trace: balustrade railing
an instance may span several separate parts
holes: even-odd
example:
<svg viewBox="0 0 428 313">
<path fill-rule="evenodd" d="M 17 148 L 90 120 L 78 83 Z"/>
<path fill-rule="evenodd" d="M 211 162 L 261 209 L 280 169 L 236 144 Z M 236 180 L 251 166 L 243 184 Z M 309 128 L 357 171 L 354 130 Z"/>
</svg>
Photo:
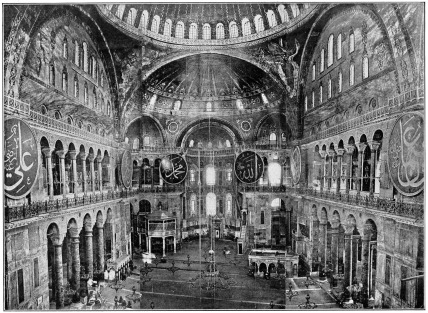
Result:
<svg viewBox="0 0 428 313">
<path fill-rule="evenodd" d="M 25 115 L 30 119 L 34 121 L 38 124 L 51 129 L 75 136 L 80 138 L 110 146 L 115 147 L 118 145 L 115 142 L 105 137 L 89 132 L 85 130 L 64 122 L 42 114 L 31 109 L 29 104 L 17 99 L 8 96 L 4 96 L 4 106 L 5 110 L 11 113 L 19 113 Z"/>
</svg>

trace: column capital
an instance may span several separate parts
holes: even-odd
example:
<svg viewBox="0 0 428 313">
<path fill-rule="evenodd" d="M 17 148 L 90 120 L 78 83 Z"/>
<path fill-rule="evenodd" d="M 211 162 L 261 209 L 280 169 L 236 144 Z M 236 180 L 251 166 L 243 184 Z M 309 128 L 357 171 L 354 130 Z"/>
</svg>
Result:
<svg viewBox="0 0 428 313">
<path fill-rule="evenodd" d="M 374 140 L 370 143 L 370 147 L 372 151 L 372 152 L 377 151 L 381 144 L 382 143 L 378 141 L 374 141 Z"/>
<path fill-rule="evenodd" d="M 102 155 L 98 155 L 96 158 L 97 162 L 100 163 L 101 163 L 103 158 Z"/>
<path fill-rule="evenodd" d="M 104 226 L 102 222 L 96 222 L 96 227 L 99 229 L 104 229 Z"/>
<path fill-rule="evenodd" d="M 345 149 L 343 148 L 338 148 L 337 152 L 337 156 L 340 157 L 342 157 L 344 155 L 345 151 Z"/>
<path fill-rule="evenodd" d="M 331 157 L 335 157 L 334 156 L 336 153 L 337 152 L 333 149 L 329 149 L 328 151 L 328 155 Z"/>
<path fill-rule="evenodd" d="M 357 151 L 361 154 L 362 154 L 367 146 L 367 143 L 363 142 L 364 143 L 361 143 L 358 145 L 359 151 Z"/>
<path fill-rule="evenodd" d="M 95 158 L 96 157 L 92 154 L 88 154 L 87 159 L 91 162 L 93 162 Z"/>
<path fill-rule="evenodd" d="M 86 160 L 86 156 L 85 152 L 80 152 L 78 155 L 79 158 L 83 161 L 85 161 Z"/>
<path fill-rule="evenodd" d="M 354 152 L 356 148 L 357 147 L 353 144 L 351 144 L 346 147 L 347 153 L 348 154 L 352 155 Z"/>
<path fill-rule="evenodd" d="M 79 237 L 70 237 L 72 245 L 73 244 L 79 244 L 80 242 L 80 241 Z"/>
<path fill-rule="evenodd" d="M 325 159 L 327 152 L 323 150 L 320 150 L 319 153 L 321 158 L 324 159 Z"/>
<path fill-rule="evenodd" d="M 71 160 L 76 160 L 77 154 L 77 153 L 74 149 L 73 151 L 69 151 L 68 153 L 69 155 Z"/>
<path fill-rule="evenodd" d="M 44 147 L 46 148 L 42 148 L 41 150 L 43 154 L 44 154 L 46 158 L 51 158 L 51 155 L 54 150 L 55 149 L 51 149 L 50 147 Z"/>
<path fill-rule="evenodd" d="M 59 150 L 57 151 L 56 152 L 56 153 L 60 159 L 64 159 L 67 152 L 66 150 Z"/>
</svg>

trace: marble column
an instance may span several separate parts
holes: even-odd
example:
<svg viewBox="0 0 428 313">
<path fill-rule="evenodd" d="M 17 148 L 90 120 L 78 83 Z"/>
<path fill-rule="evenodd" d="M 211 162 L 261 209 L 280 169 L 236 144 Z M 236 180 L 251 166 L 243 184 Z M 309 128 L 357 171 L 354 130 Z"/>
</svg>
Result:
<svg viewBox="0 0 428 313">
<path fill-rule="evenodd" d="M 331 253 L 332 269 L 332 273 L 333 275 L 338 273 L 338 246 L 339 228 L 337 224 L 335 227 L 332 227 L 331 232 L 332 239 L 331 242 Z"/>
<path fill-rule="evenodd" d="M 102 182 L 103 184 L 102 179 L 102 157 L 100 154 L 99 157 L 98 155 L 96 159 L 97 161 L 98 169 L 99 185 L 99 191 L 102 192 Z"/>
<path fill-rule="evenodd" d="M 325 186 L 325 182 L 326 170 L 325 166 L 326 162 L 325 157 L 326 159 L 326 151 L 321 150 L 319 153 L 321 157 L 322 161 L 322 172 L 323 174 L 321 178 L 320 185 L 320 191 L 323 191 Z"/>
<path fill-rule="evenodd" d="M 371 159 L 370 178 L 370 195 L 372 195 L 374 194 L 375 184 L 375 173 L 377 158 L 376 159 L 378 149 L 380 145 L 380 143 L 376 141 L 373 141 L 371 145 Z"/>
<path fill-rule="evenodd" d="M 176 237 L 175 236 L 173 237 L 174 241 L 174 253 L 176 253 Z"/>
<path fill-rule="evenodd" d="M 347 229 L 347 233 L 346 231 L 344 235 L 345 241 L 345 249 L 344 270 L 344 286 L 347 287 L 352 283 L 351 275 L 352 255 L 351 244 L 352 246 L 352 231 L 348 232 L 349 229 Z"/>
<path fill-rule="evenodd" d="M 70 151 L 69 153 L 72 164 L 72 172 L 73 186 L 75 197 L 77 197 L 78 191 L 78 183 L 77 166 L 76 151 Z"/>
<path fill-rule="evenodd" d="M 94 161 L 94 157 L 93 155 L 89 155 L 88 158 L 90 167 L 91 185 L 92 189 L 91 187 L 93 194 L 95 191 L 95 176 Z"/>
<path fill-rule="evenodd" d="M 337 161 L 336 182 L 337 180 L 336 187 L 336 193 L 340 193 L 341 185 L 341 181 L 342 165 L 342 161 L 345 151 L 343 148 L 339 148 L 337 152 Z"/>
<path fill-rule="evenodd" d="M 353 282 L 355 278 L 359 279 L 358 278 L 356 275 L 357 271 L 358 251 L 358 247 L 361 236 L 357 235 L 353 235 L 352 238 L 352 279 L 351 283 Z"/>
<path fill-rule="evenodd" d="M 87 194 L 87 183 L 86 178 L 87 174 L 86 171 L 86 154 L 81 152 L 79 155 L 80 158 L 82 162 L 82 189 L 85 195 Z"/>
<path fill-rule="evenodd" d="M 150 255 L 151 253 L 151 236 L 148 236 L 148 251 Z"/>
<path fill-rule="evenodd" d="M 325 272 L 326 264 L 326 247 L 327 227 L 327 222 L 322 220 L 319 224 L 319 249 L 318 253 L 320 258 L 320 273 L 321 275 L 321 270 Z"/>
<path fill-rule="evenodd" d="M 93 239 L 92 230 L 86 229 L 85 230 L 85 247 L 86 263 L 86 267 L 87 265 L 86 271 L 90 278 L 93 278 Z"/>
<path fill-rule="evenodd" d="M 56 303 L 56 308 L 59 309 L 64 307 L 64 298 L 63 275 L 62 252 L 62 245 L 59 241 L 54 243 L 54 251 L 55 277 L 54 282 L 56 293 L 55 297 Z"/>
<path fill-rule="evenodd" d="M 366 143 L 360 143 L 359 145 L 358 158 L 357 177 L 357 194 L 359 194 L 362 189 L 363 183 L 362 185 L 362 181 L 363 173 L 362 175 L 363 169 L 363 157 L 364 151 L 367 145 Z"/>
<path fill-rule="evenodd" d="M 52 165 L 51 154 L 52 152 L 50 148 L 46 148 L 42 149 L 42 151 L 45 156 L 46 160 L 47 174 L 48 186 L 49 198 L 52 199 L 54 194 L 53 185 L 53 180 Z"/>
<path fill-rule="evenodd" d="M 369 248 L 370 236 L 365 233 L 362 240 L 362 249 L 361 264 L 362 262 L 361 280 L 363 285 L 362 292 L 363 294 L 367 294 L 368 290 L 368 286 L 369 282 L 368 278 L 369 278 L 368 274 L 369 268 L 368 269 L 369 263 Z"/>
<path fill-rule="evenodd" d="M 329 157 L 329 172 L 328 185 L 330 192 L 333 185 L 333 179 L 335 179 L 335 177 L 333 177 L 333 160 L 336 153 L 334 149 L 329 149 L 328 153 Z"/>
<path fill-rule="evenodd" d="M 71 249 L 72 255 L 72 277 L 71 281 L 72 289 L 77 290 L 80 288 L 80 274 L 81 276 L 80 269 L 80 262 L 79 241 L 79 237 L 77 234 L 73 234 L 71 238 L 71 245 L 72 245 Z"/>
<path fill-rule="evenodd" d="M 104 249 L 105 251 L 104 244 L 104 228 L 102 224 L 103 223 L 97 223 L 98 236 L 97 241 L 97 245 L 98 245 L 96 261 L 99 267 L 97 270 L 102 271 L 104 268 L 105 259 L 104 254 L 105 254 Z"/>
<path fill-rule="evenodd" d="M 318 261 L 318 257 L 319 233 L 319 220 L 317 219 L 315 220 L 313 220 L 313 224 L 312 231 L 313 229 L 312 240 L 312 258 L 313 262 L 316 261 Z M 314 271 L 314 268 L 312 268 L 311 271 Z"/>
<path fill-rule="evenodd" d="M 166 256 L 165 251 L 165 237 L 162 237 L 163 245 L 163 257 L 165 257 Z"/>
<path fill-rule="evenodd" d="M 65 157 L 66 151 L 62 150 L 58 151 L 56 151 L 57 156 L 58 155 L 60 163 L 59 165 L 60 167 L 60 186 L 62 186 L 62 190 L 61 190 L 64 197 L 66 197 L 68 187 L 67 189 L 67 187 L 65 171 Z"/>
<path fill-rule="evenodd" d="M 353 158 L 353 154 L 355 150 L 356 147 L 353 145 L 348 145 L 347 149 L 348 159 L 348 166 L 346 182 L 346 193 L 348 194 L 350 189 L 352 189 L 352 183 L 353 175 L 352 177 Z"/>
</svg>

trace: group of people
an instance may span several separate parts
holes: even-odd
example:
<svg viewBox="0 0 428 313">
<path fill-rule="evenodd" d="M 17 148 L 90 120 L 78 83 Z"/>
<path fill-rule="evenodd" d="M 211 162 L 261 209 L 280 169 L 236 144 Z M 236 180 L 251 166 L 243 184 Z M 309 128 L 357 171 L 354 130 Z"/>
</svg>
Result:
<svg viewBox="0 0 428 313">
<path fill-rule="evenodd" d="M 130 260 L 130 261 L 116 271 L 112 269 L 106 269 L 104 272 L 104 280 L 107 281 L 112 281 L 116 279 L 119 280 L 124 280 L 131 275 L 134 268 L 134 265 L 132 260 Z"/>
</svg>

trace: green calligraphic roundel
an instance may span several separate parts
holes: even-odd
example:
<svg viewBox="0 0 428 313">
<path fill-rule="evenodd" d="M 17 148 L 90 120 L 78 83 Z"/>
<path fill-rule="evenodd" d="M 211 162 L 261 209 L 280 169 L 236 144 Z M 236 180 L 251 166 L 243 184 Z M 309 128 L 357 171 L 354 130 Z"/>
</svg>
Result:
<svg viewBox="0 0 428 313">
<path fill-rule="evenodd" d="M 25 197 L 31 190 L 37 178 L 39 166 L 38 161 L 38 151 L 36 138 L 28 125 L 20 119 L 12 118 L 4 122 L 4 176 L 4 188 L 6 196 L 12 199 L 19 199 Z"/>
<path fill-rule="evenodd" d="M 262 158 L 256 153 L 252 151 L 244 151 L 239 154 L 235 161 L 235 165 L 234 167 L 236 176 L 241 182 L 249 184 L 257 182 L 262 176 L 264 171 L 264 166 Z"/>
<path fill-rule="evenodd" d="M 418 195 L 424 188 L 424 116 L 419 112 L 412 112 L 404 114 L 397 119 L 392 129 L 389 141 L 387 157 L 388 161 L 388 168 L 390 179 L 397 190 L 404 195 L 409 196 Z"/>
<path fill-rule="evenodd" d="M 121 171 L 122 181 L 123 185 L 127 188 L 131 188 L 132 178 L 133 167 L 132 162 L 132 157 L 130 151 L 129 152 L 128 150 L 123 153 L 121 165 Z"/>
<path fill-rule="evenodd" d="M 187 174 L 187 164 L 185 160 L 181 155 L 177 154 L 170 154 L 162 159 L 160 165 L 160 173 L 162 178 L 166 183 L 173 184 L 178 184 L 182 182 L 185 178 Z"/>
</svg>

